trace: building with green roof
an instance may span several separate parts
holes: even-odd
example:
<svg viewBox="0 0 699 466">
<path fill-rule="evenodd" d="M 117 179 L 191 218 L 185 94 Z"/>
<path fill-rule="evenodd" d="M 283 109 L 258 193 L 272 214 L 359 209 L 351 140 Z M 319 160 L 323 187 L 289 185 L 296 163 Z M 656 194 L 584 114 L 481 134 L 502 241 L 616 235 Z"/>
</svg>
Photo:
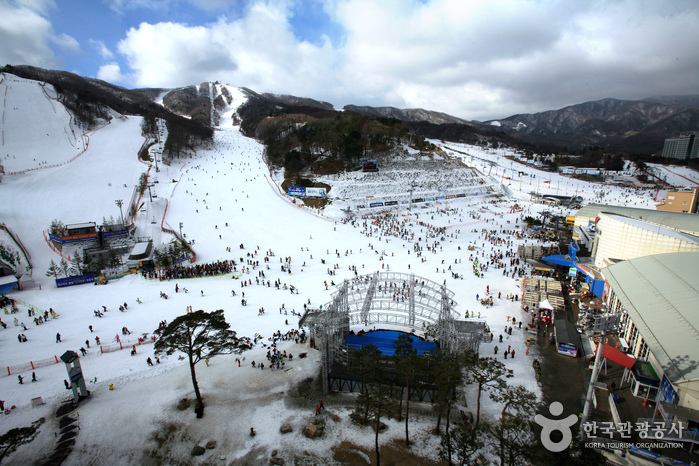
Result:
<svg viewBox="0 0 699 466">
<path fill-rule="evenodd" d="M 628 353 L 638 359 L 648 361 L 651 367 L 638 377 L 629 373 L 627 378 L 635 395 L 654 400 L 673 403 L 685 408 L 699 411 L 699 272 L 699 252 L 678 252 L 673 253 L 650 255 L 620 262 L 601 269 L 608 286 L 606 297 L 608 308 L 623 313 L 624 329 L 620 340 L 628 347 Z"/>
</svg>

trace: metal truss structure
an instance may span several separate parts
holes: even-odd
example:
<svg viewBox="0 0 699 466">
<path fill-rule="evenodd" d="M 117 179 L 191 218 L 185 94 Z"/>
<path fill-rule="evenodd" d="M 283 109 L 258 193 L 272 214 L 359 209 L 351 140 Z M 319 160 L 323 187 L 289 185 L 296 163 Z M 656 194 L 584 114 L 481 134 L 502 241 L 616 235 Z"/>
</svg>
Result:
<svg viewBox="0 0 699 466">
<path fill-rule="evenodd" d="M 389 325 L 403 327 L 412 332 L 417 331 L 437 341 L 441 347 L 451 350 L 477 350 L 485 330 L 485 324 L 481 322 L 467 323 L 454 321 L 458 314 L 455 310 L 454 293 L 441 284 L 410 274 L 394 272 L 377 272 L 344 280 L 332 295 L 332 301 L 317 309 L 308 309 L 298 325 L 308 327 L 312 339 L 320 344 L 322 355 L 323 389 L 326 394 L 328 390 L 328 375 L 334 363 L 348 364 L 348 351 L 344 343 L 352 325 Z"/>
</svg>

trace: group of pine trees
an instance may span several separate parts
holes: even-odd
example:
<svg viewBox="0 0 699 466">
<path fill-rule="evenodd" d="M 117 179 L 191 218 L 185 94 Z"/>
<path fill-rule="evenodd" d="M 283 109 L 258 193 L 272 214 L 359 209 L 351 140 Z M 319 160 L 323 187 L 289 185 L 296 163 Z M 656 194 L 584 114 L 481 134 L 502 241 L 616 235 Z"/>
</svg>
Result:
<svg viewBox="0 0 699 466">
<path fill-rule="evenodd" d="M 382 419 L 393 418 L 405 422 L 405 444 L 408 448 L 411 444 L 409 428 L 409 404 L 428 388 L 433 394 L 433 408 L 437 416 L 435 433 L 441 435 L 440 457 L 452 464 L 474 464 L 480 454 L 486 451 L 499 458 L 501 465 L 531 464 L 542 451 L 535 430 L 534 417 L 539 405 L 536 394 L 519 385 L 512 385 L 505 382 L 514 375 L 501 361 L 491 357 L 482 357 L 473 352 L 457 353 L 442 349 L 434 353 L 417 354 L 409 335 L 402 333 L 394 343 L 395 356 L 384 357 L 375 345 L 367 345 L 352 353 L 349 368 L 361 385 L 361 391 L 351 418 L 356 424 L 370 426 L 374 429 L 376 464 L 380 464 L 379 432 Z M 463 386 L 476 390 L 476 411 L 474 421 L 450 425 L 451 412 L 464 402 Z M 497 418 L 480 418 L 481 398 L 486 391 L 492 400 L 503 406 Z"/>
<path fill-rule="evenodd" d="M 13 266 L 16 267 L 18 266 L 21 260 L 21 257 L 18 251 L 14 250 L 3 243 L 0 242 L 0 256 L 4 261 Z"/>
<path fill-rule="evenodd" d="M 175 240 L 168 244 L 155 249 L 153 255 L 155 265 L 163 267 L 172 266 L 182 259 L 190 257 L 191 249 L 188 245 L 178 240 Z"/>
<path fill-rule="evenodd" d="M 285 169 L 287 178 L 298 176 L 300 172 L 309 168 L 324 173 L 334 173 L 359 167 L 362 160 L 396 152 L 407 145 L 418 150 L 432 151 L 436 147 L 424 138 L 414 133 L 402 122 L 394 118 L 371 117 L 350 111 L 340 112 L 306 106 L 277 105 L 267 101 L 252 99 L 239 110 L 243 118 L 243 130 L 245 134 L 253 135 L 264 143 L 268 159 L 272 164 Z"/>
<path fill-rule="evenodd" d="M 96 273 L 108 267 L 117 267 L 121 265 L 121 260 L 118 255 L 111 253 L 109 259 L 101 256 L 94 260 L 91 260 L 86 256 L 84 260 L 80 253 L 76 251 L 71 260 L 69 261 L 62 257 L 58 263 L 51 259 L 46 275 L 57 279 L 65 277 L 78 276 L 91 272 Z"/>
</svg>

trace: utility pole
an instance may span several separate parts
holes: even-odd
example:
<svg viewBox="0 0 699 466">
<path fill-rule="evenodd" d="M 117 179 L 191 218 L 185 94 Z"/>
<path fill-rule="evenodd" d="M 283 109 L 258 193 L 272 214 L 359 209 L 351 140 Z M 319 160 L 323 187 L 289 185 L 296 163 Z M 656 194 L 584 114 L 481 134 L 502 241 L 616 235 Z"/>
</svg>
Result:
<svg viewBox="0 0 699 466">
<path fill-rule="evenodd" d="M 592 399 L 594 395 L 594 390 L 596 385 L 599 372 L 603 359 L 603 351 L 606 340 L 605 332 L 603 332 L 597 347 L 597 351 L 594 365 L 590 381 L 583 411 L 581 416 L 580 431 L 581 439 L 584 435 L 584 431 L 583 427 L 587 421 L 589 416 L 590 406 L 592 403 Z"/>
<path fill-rule="evenodd" d="M 179 222 L 179 226 L 180 238 L 183 238 L 182 234 L 182 230 L 183 224 L 182 222 Z"/>
<path fill-rule="evenodd" d="M 115 201 L 115 204 L 120 208 L 121 222 L 123 228 L 124 223 L 123 212 L 122 208 L 123 202 L 123 200 L 119 199 Z"/>
</svg>

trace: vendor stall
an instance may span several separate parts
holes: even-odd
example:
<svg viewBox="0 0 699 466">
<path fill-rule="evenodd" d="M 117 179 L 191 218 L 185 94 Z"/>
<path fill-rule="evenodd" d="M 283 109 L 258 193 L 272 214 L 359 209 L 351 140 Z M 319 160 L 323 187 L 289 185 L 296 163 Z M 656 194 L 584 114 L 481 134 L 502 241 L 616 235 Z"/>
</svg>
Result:
<svg viewBox="0 0 699 466">
<path fill-rule="evenodd" d="M 537 306 L 537 315 L 536 317 L 538 321 L 548 325 L 554 324 L 554 309 L 548 299 L 544 300 L 539 302 Z"/>
</svg>

